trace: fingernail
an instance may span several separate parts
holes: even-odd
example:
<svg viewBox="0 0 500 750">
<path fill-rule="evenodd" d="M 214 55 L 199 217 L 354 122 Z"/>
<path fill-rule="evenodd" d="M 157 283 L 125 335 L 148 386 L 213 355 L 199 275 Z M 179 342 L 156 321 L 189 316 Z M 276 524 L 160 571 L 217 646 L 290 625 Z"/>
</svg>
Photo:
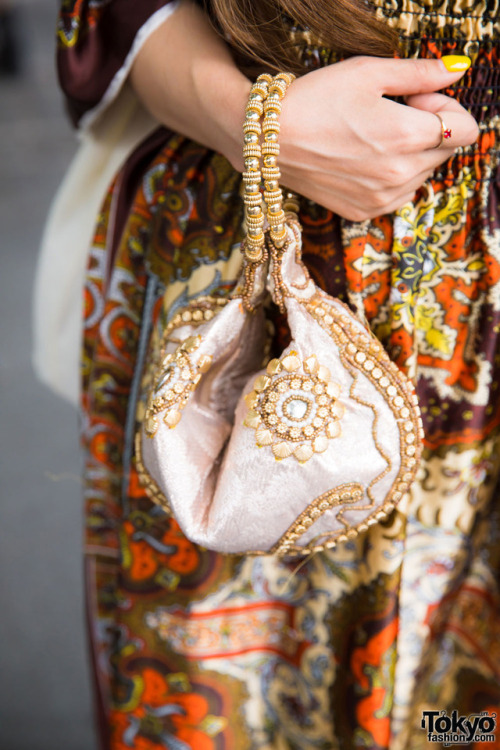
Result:
<svg viewBox="0 0 500 750">
<path fill-rule="evenodd" d="M 452 72 L 465 72 L 469 68 L 471 64 L 471 60 L 468 56 L 454 55 L 445 55 L 441 59 L 447 71 Z"/>
</svg>

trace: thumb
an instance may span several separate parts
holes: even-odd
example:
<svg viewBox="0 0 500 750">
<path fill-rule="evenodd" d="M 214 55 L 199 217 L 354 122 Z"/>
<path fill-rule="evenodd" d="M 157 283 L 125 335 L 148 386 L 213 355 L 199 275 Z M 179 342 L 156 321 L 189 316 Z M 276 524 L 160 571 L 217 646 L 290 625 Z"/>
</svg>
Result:
<svg viewBox="0 0 500 750">
<path fill-rule="evenodd" d="M 379 65 L 373 66 L 373 72 L 380 92 L 385 95 L 396 96 L 401 96 L 438 91 L 453 84 L 464 74 L 471 64 L 470 58 L 466 56 L 448 55 L 438 59 L 378 60 Z"/>
</svg>

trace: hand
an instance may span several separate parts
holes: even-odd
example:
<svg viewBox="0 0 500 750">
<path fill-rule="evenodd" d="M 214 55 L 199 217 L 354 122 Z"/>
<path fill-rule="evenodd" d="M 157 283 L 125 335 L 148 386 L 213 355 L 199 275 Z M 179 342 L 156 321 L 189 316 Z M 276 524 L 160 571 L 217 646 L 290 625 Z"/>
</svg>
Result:
<svg viewBox="0 0 500 750">
<path fill-rule="evenodd" d="M 412 199 L 416 190 L 431 176 L 437 166 L 448 159 L 457 147 L 473 144 L 478 136 L 478 127 L 473 117 L 455 100 L 435 92 L 459 80 L 464 71 L 449 73 L 440 60 L 392 60 L 364 57 L 356 57 L 304 75 L 292 84 L 283 102 L 281 119 L 280 154 L 281 183 L 350 220 L 360 221 L 393 211 Z M 436 149 L 441 140 L 441 123 L 434 113 L 439 113 L 452 133 L 452 138 Z M 386 96 L 406 96 L 407 105 L 388 100 Z"/>
</svg>

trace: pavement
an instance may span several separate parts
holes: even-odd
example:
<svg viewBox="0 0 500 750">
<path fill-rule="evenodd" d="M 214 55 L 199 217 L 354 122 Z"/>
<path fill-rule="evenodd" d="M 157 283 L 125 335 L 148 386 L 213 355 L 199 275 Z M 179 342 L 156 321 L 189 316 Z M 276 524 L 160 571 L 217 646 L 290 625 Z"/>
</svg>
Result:
<svg viewBox="0 0 500 750">
<path fill-rule="evenodd" d="M 95 750 L 83 613 L 81 547 L 82 523 L 77 411 L 36 381 L 31 368 L 31 300 L 39 240 L 50 201 L 76 147 L 75 137 L 66 120 L 54 73 L 54 31 L 57 3 L 50 0 L 21 0 L 16 7 L 23 53 L 23 74 L 16 78 L 0 78 L 0 526 L 0 750 Z"/>
</svg>

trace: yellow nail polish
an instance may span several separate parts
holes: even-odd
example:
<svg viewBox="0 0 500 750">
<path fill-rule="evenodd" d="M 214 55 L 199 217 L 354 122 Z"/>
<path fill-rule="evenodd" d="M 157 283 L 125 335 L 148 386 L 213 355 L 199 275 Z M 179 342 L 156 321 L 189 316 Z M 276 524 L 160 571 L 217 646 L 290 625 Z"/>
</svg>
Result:
<svg viewBox="0 0 500 750">
<path fill-rule="evenodd" d="M 452 55 L 442 56 L 441 60 L 449 72 L 465 72 L 469 68 L 471 64 L 471 60 L 468 56 Z"/>
</svg>

